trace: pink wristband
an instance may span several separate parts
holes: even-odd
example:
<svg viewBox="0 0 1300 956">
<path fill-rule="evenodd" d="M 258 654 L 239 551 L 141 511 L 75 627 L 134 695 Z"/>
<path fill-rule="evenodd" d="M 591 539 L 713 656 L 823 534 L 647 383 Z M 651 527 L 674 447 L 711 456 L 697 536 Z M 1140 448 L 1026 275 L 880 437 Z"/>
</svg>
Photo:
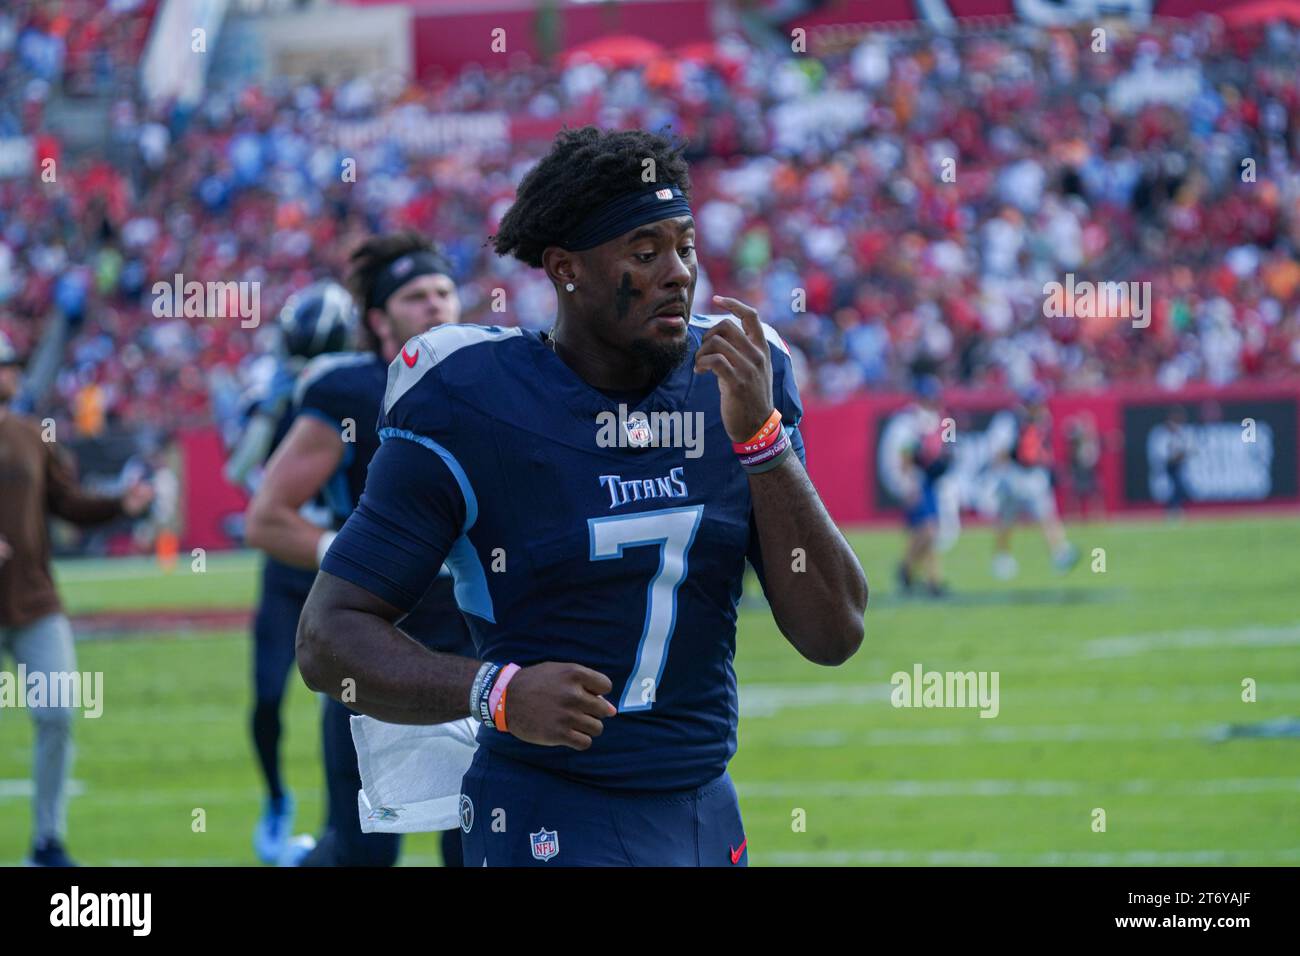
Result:
<svg viewBox="0 0 1300 956">
<path fill-rule="evenodd" d="M 518 664 L 511 663 L 504 666 L 494 682 L 489 695 L 489 713 L 495 715 L 498 705 L 511 679 L 521 669 Z"/>
<path fill-rule="evenodd" d="M 772 461 L 785 453 L 791 447 L 788 432 L 781 426 L 774 440 L 766 447 L 759 451 L 739 456 L 740 464 L 746 469 L 751 471 Z"/>
</svg>

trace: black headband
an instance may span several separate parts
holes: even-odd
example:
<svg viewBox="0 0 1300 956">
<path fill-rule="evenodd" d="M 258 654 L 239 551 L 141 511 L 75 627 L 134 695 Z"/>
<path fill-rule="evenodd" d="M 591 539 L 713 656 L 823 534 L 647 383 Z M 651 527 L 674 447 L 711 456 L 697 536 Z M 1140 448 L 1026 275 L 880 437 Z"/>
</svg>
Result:
<svg viewBox="0 0 1300 956">
<path fill-rule="evenodd" d="M 644 190 L 615 197 L 593 211 L 561 246 L 570 251 L 588 250 L 619 236 L 636 227 L 665 219 L 692 215 L 690 206 L 682 191 L 675 185 L 650 185 Z"/>
<path fill-rule="evenodd" d="M 433 251 L 421 250 L 402 255 L 384 266 L 372 285 L 366 304 L 367 308 L 384 308 L 389 298 L 401 287 L 410 281 L 423 275 L 436 274 L 452 276 L 452 269 L 449 261 L 439 253 Z"/>
</svg>

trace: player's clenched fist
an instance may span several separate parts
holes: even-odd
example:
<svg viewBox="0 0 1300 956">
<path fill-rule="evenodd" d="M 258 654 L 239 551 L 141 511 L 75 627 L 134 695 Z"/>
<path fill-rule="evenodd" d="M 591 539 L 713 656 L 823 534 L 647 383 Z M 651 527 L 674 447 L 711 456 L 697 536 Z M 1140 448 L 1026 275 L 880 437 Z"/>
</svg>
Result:
<svg viewBox="0 0 1300 956">
<path fill-rule="evenodd" d="M 616 708 L 602 696 L 612 691 L 612 681 L 597 671 L 572 663 L 547 662 L 521 669 L 509 684 L 507 709 L 509 732 L 524 741 L 545 746 L 567 746 L 577 750 L 586 750 L 603 730 L 603 720 L 616 714 Z"/>
</svg>

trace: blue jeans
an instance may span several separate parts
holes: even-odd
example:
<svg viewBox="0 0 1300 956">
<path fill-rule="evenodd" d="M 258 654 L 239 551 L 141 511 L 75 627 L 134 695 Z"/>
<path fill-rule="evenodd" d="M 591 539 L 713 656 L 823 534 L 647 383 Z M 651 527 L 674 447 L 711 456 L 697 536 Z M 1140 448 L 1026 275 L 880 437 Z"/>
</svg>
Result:
<svg viewBox="0 0 1300 956">
<path fill-rule="evenodd" d="M 73 757 L 72 734 L 73 707 L 46 705 L 29 709 L 35 728 L 33 767 L 34 791 L 33 795 L 34 843 L 40 843 L 48 839 L 62 839 L 66 828 L 66 785 Z M 26 673 L 69 674 L 77 669 L 72 629 L 66 616 L 57 612 L 20 627 L 0 627 L 0 664 L 6 654 L 26 668 Z"/>
</svg>

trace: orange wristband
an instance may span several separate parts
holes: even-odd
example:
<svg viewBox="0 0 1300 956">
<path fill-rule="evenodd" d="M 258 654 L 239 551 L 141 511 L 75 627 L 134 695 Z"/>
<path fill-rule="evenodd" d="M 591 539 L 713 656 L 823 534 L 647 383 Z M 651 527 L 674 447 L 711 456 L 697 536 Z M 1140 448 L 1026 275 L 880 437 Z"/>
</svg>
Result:
<svg viewBox="0 0 1300 956">
<path fill-rule="evenodd" d="M 760 451 L 776 441 L 776 436 L 780 426 L 782 416 L 779 409 L 774 408 L 770 416 L 755 434 L 747 441 L 733 444 L 733 450 L 738 454 L 744 455 Z"/>
<path fill-rule="evenodd" d="M 508 732 L 506 717 L 506 697 L 510 681 L 521 668 L 516 663 L 510 663 L 503 668 L 500 675 L 495 681 L 491 691 L 493 724 L 499 732 Z"/>
<path fill-rule="evenodd" d="M 506 719 L 506 701 L 508 693 L 508 688 L 502 691 L 493 715 L 493 722 L 496 729 L 503 733 L 509 732 Z"/>
</svg>

